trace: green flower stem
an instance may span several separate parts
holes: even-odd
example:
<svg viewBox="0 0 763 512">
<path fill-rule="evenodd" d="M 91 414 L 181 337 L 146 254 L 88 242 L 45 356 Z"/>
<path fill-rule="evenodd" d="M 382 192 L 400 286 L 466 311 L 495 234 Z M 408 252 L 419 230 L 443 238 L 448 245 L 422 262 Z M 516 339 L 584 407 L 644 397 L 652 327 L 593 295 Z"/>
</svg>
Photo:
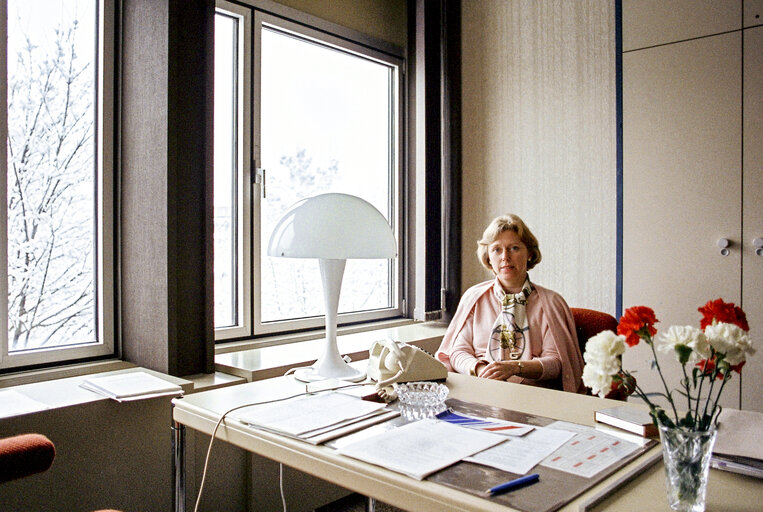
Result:
<svg viewBox="0 0 763 512">
<path fill-rule="evenodd" d="M 647 327 L 640 330 L 642 336 L 646 343 L 650 346 L 654 359 L 657 370 L 666 392 L 666 397 L 671 405 L 676 423 L 678 422 L 678 415 L 672 396 L 671 392 L 668 387 L 663 375 L 656 352 L 653 341 Z"/>
<path fill-rule="evenodd" d="M 728 374 L 724 374 L 724 379 L 723 379 L 719 390 L 714 402 L 710 415 L 710 420 L 707 426 L 705 426 L 705 429 L 709 427 L 709 425 L 713 424 L 713 417 L 716 416 L 716 410 L 719 408 L 718 403 L 722 394 L 724 388 L 729 377 Z M 708 401 L 709 404 L 711 396 L 708 396 Z M 720 412 L 718 410 L 718 415 Z"/>
<path fill-rule="evenodd" d="M 700 401 L 702 394 L 702 389 L 705 379 L 706 381 L 706 376 L 702 373 L 699 383 L 697 387 L 697 398 L 695 406 L 695 411 L 694 415 L 695 419 L 699 418 L 699 413 Z M 708 394 L 708 401 L 710 396 Z"/>
<path fill-rule="evenodd" d="M 686 372 L 686 367 L 684 362 L 682 365 L 682 371 L 684 375 L 683 383 L 686 391 L 687 401 L 688 406 L 687 411 L 692 417 L 692 424 L 695 425 L 697 424 L 697 419 L 696 415 L 691 415 L 692 407 L 692 399 L 691 395 L 689 382 L 689 378 Z M 698 394 L 695 402 L 699 403 L 700 396 Z"/>
<path fill-rule="evenodd" d="M 708 405 L 710 404 L 715 384 L 717 372 L 717 369 L 711 373 L 709 377 L 711 381 L 707 399 L 705 402 L 705 404 L 702 417 L 704 418 L 707 414 Z M 716 403 L 720 396 L 720 392 L 716 399 Z M 713 408 L 715 408 L 715 404 Z M 725 384 L 725 377 L 724 382 Z M 722 391 L 722 386 L 721 389 Z"/>
</svg>

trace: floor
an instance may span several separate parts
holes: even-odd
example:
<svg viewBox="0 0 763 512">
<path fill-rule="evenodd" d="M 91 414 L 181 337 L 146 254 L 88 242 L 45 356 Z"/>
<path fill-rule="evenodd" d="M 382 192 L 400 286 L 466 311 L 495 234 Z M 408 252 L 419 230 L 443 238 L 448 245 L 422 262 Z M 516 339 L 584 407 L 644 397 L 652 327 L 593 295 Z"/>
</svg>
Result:
<svg viewBox="0 0 763 512">
<path fill-rule="evenodd" d="M 366 512 L 367 508 L 366 507 L 368 498 L 358 494 L 350 494 L 349 496 L 319 508 L 313 512 Z M 375 512 L 403 512 L 402 510 L 387 504 L 376 501 Z"/>
</svg>

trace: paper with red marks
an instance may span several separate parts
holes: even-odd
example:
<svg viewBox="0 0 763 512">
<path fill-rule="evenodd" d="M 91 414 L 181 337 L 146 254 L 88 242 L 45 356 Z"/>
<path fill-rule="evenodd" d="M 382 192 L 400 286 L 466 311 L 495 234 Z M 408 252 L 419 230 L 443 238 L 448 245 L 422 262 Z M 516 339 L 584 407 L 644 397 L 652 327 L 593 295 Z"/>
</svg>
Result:
<svg viewBox="0 0 763 512">
<path fill-rule="evenodd" d="M 547 427 L 558 429 L 567 430 L 575 433 L 574 437 L 542 461 L 541 465 L 547 467 L 589 478 L 595 475 L 606 468 L 618 462 L 639 448 L 638 444 L 629 442 L 617 437 L 606 434 L 594 428 L 565 422 L 555 422 Z"/>
</svg>

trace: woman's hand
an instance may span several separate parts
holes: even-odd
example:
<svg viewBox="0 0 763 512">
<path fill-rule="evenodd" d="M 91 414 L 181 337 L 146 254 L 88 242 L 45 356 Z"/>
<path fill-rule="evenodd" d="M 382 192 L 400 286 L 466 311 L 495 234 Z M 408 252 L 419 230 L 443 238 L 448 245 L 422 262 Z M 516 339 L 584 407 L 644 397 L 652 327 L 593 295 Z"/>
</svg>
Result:
<svg viewBox="0 0 763 512">
<path fill-rule="evenodd" d="M 519 368 L 516 361 L 495 361 L 490 363 L 481 370 L 478 369 L 478 376 L 484 378 L 499 380 L 506 380 L 512 376 L 518 374 Z"/>
</svg>

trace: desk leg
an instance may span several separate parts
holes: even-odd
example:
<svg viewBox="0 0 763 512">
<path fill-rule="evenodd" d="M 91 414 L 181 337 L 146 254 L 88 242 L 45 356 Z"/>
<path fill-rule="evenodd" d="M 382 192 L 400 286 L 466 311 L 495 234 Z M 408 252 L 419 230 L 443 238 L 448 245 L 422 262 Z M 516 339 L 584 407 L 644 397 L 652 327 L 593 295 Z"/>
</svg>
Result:
<svg viewBox="0 0 763 512">
<path fill-rule="evenodd" d="M 366 505 L 366 512 L 375 512 L 376 510 L 376 501 L 374 498 L 368 497 Z"/>
<path fill-rule="evenodd" d="M 174 491 L 173 498 L 173 508 L 174 512 L 185 512 L 186 485 L 185 464 L 185 425 L 173 421 L 172 430 L 173 466 L 173 487 Z"/>
</svg>

